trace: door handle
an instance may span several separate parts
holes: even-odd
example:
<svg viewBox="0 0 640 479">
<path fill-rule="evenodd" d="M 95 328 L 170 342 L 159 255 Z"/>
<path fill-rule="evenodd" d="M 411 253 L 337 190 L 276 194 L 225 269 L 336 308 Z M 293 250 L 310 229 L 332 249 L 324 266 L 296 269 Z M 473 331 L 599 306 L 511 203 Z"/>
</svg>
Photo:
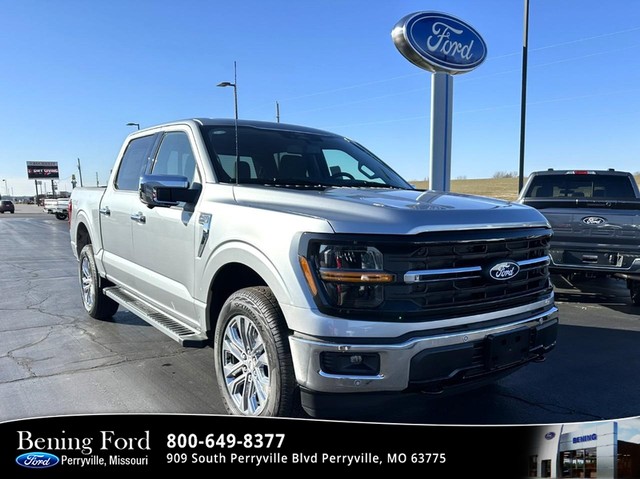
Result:
<svg viewBox="0 0 640 479">
<path fill-rule="evenodd" d="M 111 213 L 109 207 L 99 208 L 99 212 L 101 215 L 110 216 Z"/>
<path fill-rule="evenodd" d="M 135 221 L 142 224 L 146 223 L 146 218 L 141 212 L 137 212 L 139 213 L 133 214 L 130 216 L 131 220 Z"/>
</svg>

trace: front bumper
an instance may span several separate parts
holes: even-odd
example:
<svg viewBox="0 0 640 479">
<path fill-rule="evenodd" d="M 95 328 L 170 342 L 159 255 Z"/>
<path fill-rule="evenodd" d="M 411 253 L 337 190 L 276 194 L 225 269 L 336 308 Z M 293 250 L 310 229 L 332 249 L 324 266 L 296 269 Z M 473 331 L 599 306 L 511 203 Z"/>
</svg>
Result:
<svg viewBox="0 0 640 479">
<path fill-rule="evenodd" d="M 550 271 L 556 273 L 587 272 L 606 275 L 621 273 L 622 274 L 640 274 L 640 253 L 636 249 L 630 250 L 617 245 L 589 245 L 569 243 L 552 244 L 550 250 Z"/>
<path fill-rule="evenodd" d="M 339 393 L 403 391 L 412 388 L 439 391 L 458 385 L 482 380 L 489 376 L 513 369 L 542 356 L 555 346 L 558 323 L 558 309 L 552 305 L 544 310 L 525 318 L 490 327 L 483 327 L 481 323 L 473 324 L 474 328 L 460 332 L 431 335 L 424 334 L 395 343 L 371 340 L 365 343 L 341 341 L 336 342 L 295 334 L 290 337 L 290 344 L 297 380 L 301 387 L 307 390 L 324 393 Z M 322 353 L 351 355 L 379 355 L 379 370 L 370 375 L 332 374 L 323 370 Z"/>
</svg>

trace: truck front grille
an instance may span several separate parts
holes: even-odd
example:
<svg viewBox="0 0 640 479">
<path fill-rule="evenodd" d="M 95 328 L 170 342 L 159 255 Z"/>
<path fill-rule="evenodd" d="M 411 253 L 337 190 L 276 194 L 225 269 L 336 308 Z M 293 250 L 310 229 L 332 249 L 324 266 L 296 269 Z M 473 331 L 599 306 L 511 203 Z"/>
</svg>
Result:
<svg viewBox="0 0 640 479">
<path fill-rule="evenodd" d="M 426 238 L 422 241 L 408 245 L 386 245 L 384 257 L 384 270 L 397 274 L 399 281 L 385 287 L 385 301 L 382 307 L 386 312 L 394 311 L 407 313 L 406 319 L 424 320 L 429 318 L 440 319 L 476 314 L 529 304 L 543 298 L 551 292 L 549 277 L 549 230 L 532 235 L 528 230 L 515 231 L 511 230 L 506 233 L 493 231 L 493 238 L 486 232 L 475 232 L 459 233 L 454 241 L 450 241 Z M 519 270 L 512 278 L 500 280 L 493 278 L 489 273 L 492 267 L 502 262 L 517 263 Z"/>
</svg>

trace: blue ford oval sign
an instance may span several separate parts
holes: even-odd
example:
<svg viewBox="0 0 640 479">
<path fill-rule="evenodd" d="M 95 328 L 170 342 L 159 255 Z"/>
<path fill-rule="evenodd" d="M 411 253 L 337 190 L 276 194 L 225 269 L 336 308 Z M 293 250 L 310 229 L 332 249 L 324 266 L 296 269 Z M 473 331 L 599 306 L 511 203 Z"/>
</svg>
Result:
<svg viewBox="0 0 640 479">
<path fill-rule="evenodd" d="M 44 452 L 30 452 L 22 454 L 16 458 L 16 463 L 23 467 L 34 469 L 40 469 L 52 467 L 59 463 L 59 458 L 52 454 Z"/>
<path fill-rule="evenodd" d="M 442 72 L 452 74 L 464 73 L 472 70 L 481 64 L 486 57 L 487 49 L 485 42 L 475 29 L 461 20 L 447 14 L 435 12 L 421 12 L 406 15 L 395 25 L 392 31 L 392 38 L 396 46 L 403 56 L 419 67 L 434 72 Z"/>
</svg>

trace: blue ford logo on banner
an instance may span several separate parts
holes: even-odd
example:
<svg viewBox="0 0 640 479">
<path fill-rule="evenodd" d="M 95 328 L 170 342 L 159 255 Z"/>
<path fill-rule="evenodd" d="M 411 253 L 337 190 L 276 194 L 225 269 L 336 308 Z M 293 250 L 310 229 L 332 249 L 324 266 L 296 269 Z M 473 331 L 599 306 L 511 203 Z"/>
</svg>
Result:
<svg viewBox="0 0 640 479">
<path fill-rule="evenodd" d="M 55 455 L 45 452 L 30 452 L 19 455 L 16 459 L 16 463 L 23 467 L 33 469 L 40 469 L 52 467 L 59 463 L 59 458 Z"/>
<path fill-rule="evenodd" d="M 447 14 L 435 12 L 421 12 L 406 15 L 395 25 L 392 31 L 392 37 L 396 46 L 403 56 L 416 65 L 432 72 L 442 72 L 452 74 L 464 73 L 472 70 L 481 64 L 486 57 L 487 49 L 485 42 L 475 29 L 461 20 Z"/>
</svg>

